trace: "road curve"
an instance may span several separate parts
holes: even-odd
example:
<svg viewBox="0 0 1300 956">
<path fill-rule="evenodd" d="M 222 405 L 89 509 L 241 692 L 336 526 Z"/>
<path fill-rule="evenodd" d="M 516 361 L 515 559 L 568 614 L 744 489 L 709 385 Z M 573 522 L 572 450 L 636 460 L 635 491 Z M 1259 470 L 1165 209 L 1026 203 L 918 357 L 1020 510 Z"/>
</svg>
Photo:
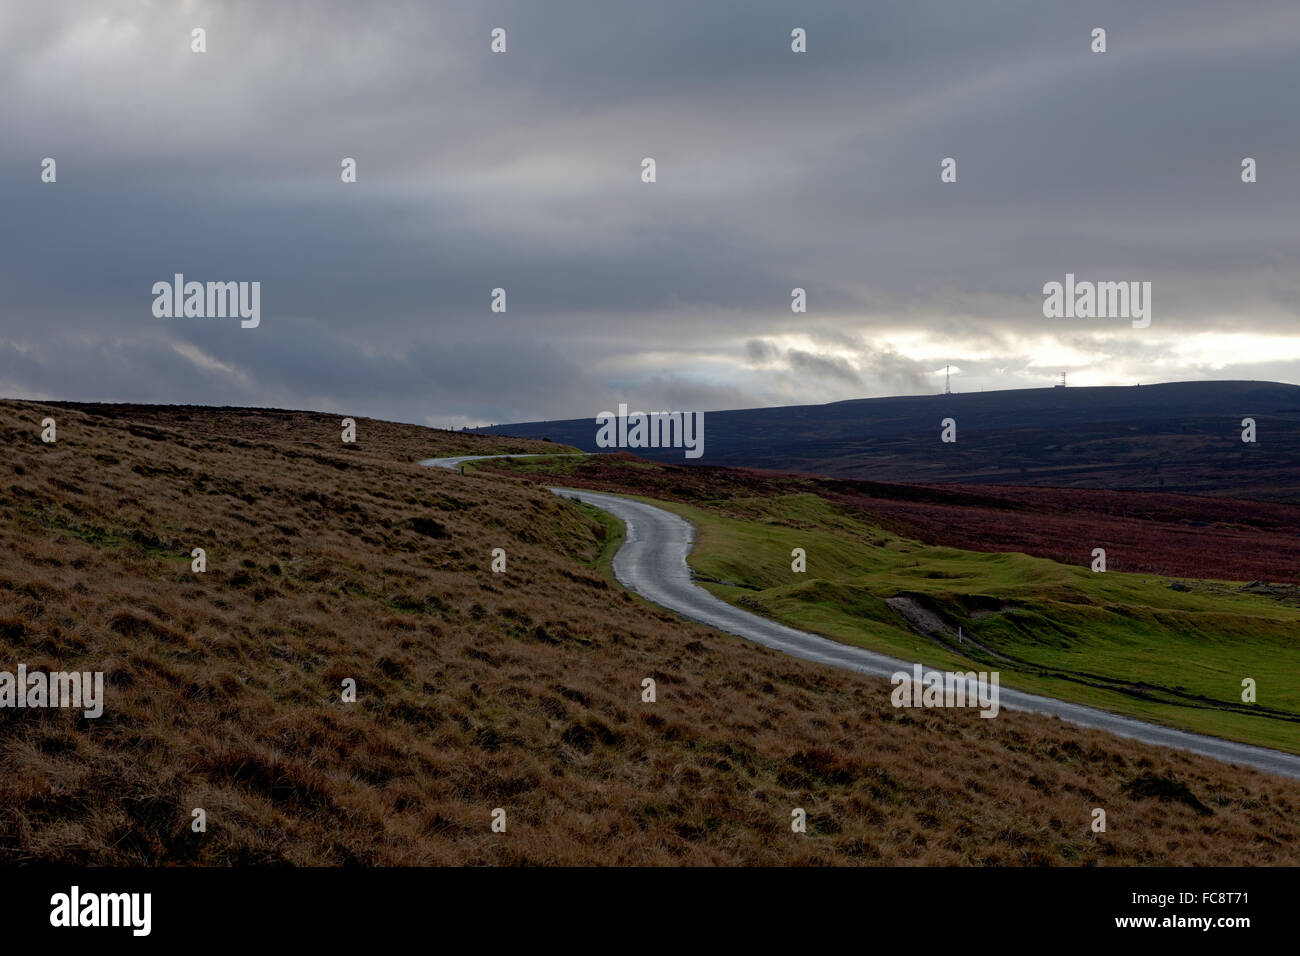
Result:
<svg viewBox="0 0 1300 956">
<path fill-rule="evenodd" d="M 786 626 L 728 604 L 694 583 L 685 560 L 694 542 L 694 528 L 686 519 L 660 508 L 623 497 L 584 490 L 551 488 L 555 494 L 602 509 L 620 519 L 626 526 L 626 539 L 613 558 L 613 571 L 620 584 L 652 602 L 698 622 L 795 657 L 866 674 L 887 677 L 899 671 L 912 672 L 912 663 Z M 1110 713 L 1099 709 L 1000 687 L 1000 707 L 1051 715 L 1084 727 L 1099 729 L 1150 744 L 1174 748 L 1284 776 L 1300 778 L 1300 756 L 1174 729 Z M 454 469 L 476 455 L 464 458 L 428 459 L 420 464 Z"/>
<path fill-rule="evenodd" d="M 473 455 L 456 457 L 424 459 L 416 463 L 421 466 L 432 467 L 440 467 L 452 470 L 458 469 L 460 465 L 466 462 L 480 460 L 510 458 L 557 457 L 586 457 L 589 453 L 562 453 L 519 454 Z"/>
</svg>

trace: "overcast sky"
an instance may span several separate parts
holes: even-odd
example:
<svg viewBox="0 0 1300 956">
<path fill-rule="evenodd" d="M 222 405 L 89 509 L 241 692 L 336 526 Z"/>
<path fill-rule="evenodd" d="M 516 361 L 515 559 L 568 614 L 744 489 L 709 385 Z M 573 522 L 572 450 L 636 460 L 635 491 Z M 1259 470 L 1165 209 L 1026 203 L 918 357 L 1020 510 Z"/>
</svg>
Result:
<svg viewBox="0 0 1300 956">
<path fill-rule="evenodd" d="M 942 391 L 946 363 L 961 391 L 1050 385 L 1064 368 L 1076 386 L 1230 377 L 1300 382 L 1300 3 L 1278 2 L 1015 2 L 472 0 L 454 3 L 41 1 L 0 7 L 0 396 L 310 408 L 445 426 L 590 416 L 613 406 L 702 410 Z M 1151 281 L 1152 322 L 1043 318 L 1043 285 L 1071 272 L 1080 279 Z M 179 272 L 192 281 L 261 281 L 261 321 L 154 317 L 152 285 Z M 341 159 L 356 158 L 358 182 L 340 182 Z M 807 29 L 807 53 L 790 52 L 792 28 Z M 1107 53 L 1090 52 L 1092 28 L 1107 29 Z M 957 183 L 939 182 L 944 157 L 957 159 Z M 790 311 L 794 286 L 807 289 L 808 313 Z M 1241 182 L 1241 160 L 1256 158 L 1259 182 Z M 508 312 L 489 311 L 494 287 L 507 289 Z M 657 160 L 657 183 L 641 182 L 642 157 Z M 190 52 L 192 28 L 206 29 L 207 53 Z M 507 53 L 490 52 L 492 28 L 506 29 Z M 57 183 L 40 182 L 43 158 L 57 160 Z"/>
</svg>

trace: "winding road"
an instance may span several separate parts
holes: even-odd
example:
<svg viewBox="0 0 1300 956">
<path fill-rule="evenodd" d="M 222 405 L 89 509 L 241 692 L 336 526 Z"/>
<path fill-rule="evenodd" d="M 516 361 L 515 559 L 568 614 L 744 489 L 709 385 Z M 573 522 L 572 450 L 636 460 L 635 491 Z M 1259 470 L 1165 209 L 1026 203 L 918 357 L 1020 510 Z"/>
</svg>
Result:
<svg viewBox="0 0 1300 956">
<path fill-rule="evenodd" d="M 786 626 L 728 604 L 694 583 L 685 559 L 694 544 L 694 528 L 687 520 L 663 509 L 624 497 L 585 490 L 550 488 L 561 497 L 591 505 L 619 518 L 626 525 L 626 539 L 613 558 L 613 573 L 623 586 L 652 602 L 692 620 L 795 657 L 875 676 L 888 677 L 901 670 L 910 673 L 914 664 Z M 1000 706 L 1057 717 L 1080 726 L 1103 730 L 1149 744 L 1174 748 L 1284 776 L 1300 778 L 1300 756 L 1174 729 L 1111 713 L 1095 708 L 1000 687 Z M 463 462 L 482 458 L 553 457 L 548 455 L 496 455 L 425 459 L 418 464 L 455 469 Z"/>
</svg>

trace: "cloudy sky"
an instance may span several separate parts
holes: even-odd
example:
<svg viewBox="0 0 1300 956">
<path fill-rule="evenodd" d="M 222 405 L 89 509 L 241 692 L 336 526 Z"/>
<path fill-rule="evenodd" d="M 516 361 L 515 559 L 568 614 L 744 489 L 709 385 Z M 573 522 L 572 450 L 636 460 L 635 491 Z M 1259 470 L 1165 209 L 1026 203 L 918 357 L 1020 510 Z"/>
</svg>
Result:
<svg viewBox="0 0 1300 956">
<path fill-rule="evenodd" d="M 447 3 L 42 1 L 0 7 L 0 396 L 309 408 L 446 426 L 589 416 L 616 405 L 705 410 L 942 391 L 946 363 L 960 391 L 1050 385 L 1064 368 L 1076 386 L 1231 377 L 1300 382 L 1300 5 L 1293 0 L 1065 2 L 1038 0 L 787 0 L 463 0 Z M 1081 279 L 1151 281 L 1152 322 L 1043 318 L 1043 284 L 1071 272 Z M 178 272 L 195 281 L 261 281 L 261 326 L 243 330 L 236 319 L 155 318 L 151 287 Z M 1241 183 L 1242 157 L 1257 159 L 1259 182 Z M 807 289 L 808 313 L 790 311 L 791 288 Z M 940 183 L 942 158 L 957 159 L 957 183 Z M 790 52 L 792 28 L 807 29 L 807 53 Z M 1092 28 L 1107 29 L 1107 53 L 1090 52 Z M 358 182 L 341 182 L 342 157 L 357 159 Z M 508 312 L 489 311 L 493 288 L 507 289 Z M 657 183 L 641 182 L 642 157 L 657 160 Z M 506 29 L 507 53 L 490 52 L 492 28 Z M 191 53 L 192 28 L 206 29 L 207 53 Z M 57 160 L 57 183 L 41 182 L 43 158 Z"/>
</svg>

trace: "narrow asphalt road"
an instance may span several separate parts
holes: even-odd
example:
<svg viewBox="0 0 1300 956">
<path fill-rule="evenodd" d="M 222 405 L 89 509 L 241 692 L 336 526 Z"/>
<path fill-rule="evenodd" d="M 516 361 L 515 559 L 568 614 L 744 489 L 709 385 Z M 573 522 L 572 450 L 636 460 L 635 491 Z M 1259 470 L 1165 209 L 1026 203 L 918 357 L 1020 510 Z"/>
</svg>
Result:
<svg viewBox="0 0 1300 956">
<path fill-rule="evenodd" d="M 694 528 L 686 519 L 657 507 L 622 497 L 585 490 L 551 488 L 555 494 L 602 509 L 620 519 L 627 526 L 626 540 L 613 558 L 613 571 L 620 584 L 650 601 L 700 623 L 799 658 L 875 676 L 889 677 L 899 671 L 912 672 L 912 663 L 794 629 L 727 604 L 693 582 L 686 560 L 694 542 Z M 1058 717 L 1077 725 L 1099 729 L 1150 744 L 1181 749 L 1231 763 L 1300 779 L 1300 756 L 1165 727 L 1086 706 L 999 687 L 1000 706 Z M 425 460 L 419 464 L 455 469 L 463 462 L 476 457 L 550 457 L 548 456 L 476 456 Z"/>
<path fill-rule="evenodd" d="M 577 453 L 531 454 L 503 454 L 483 456 L 477 455 L 443 458 L 432 458 L 419 461 L 418 465 L 429 467 L 441 467 L 456 471 L 462 463 L 478 460 L 509 458 L 556 457 L 586 457 L 588 453 Z"/>
</svg>

